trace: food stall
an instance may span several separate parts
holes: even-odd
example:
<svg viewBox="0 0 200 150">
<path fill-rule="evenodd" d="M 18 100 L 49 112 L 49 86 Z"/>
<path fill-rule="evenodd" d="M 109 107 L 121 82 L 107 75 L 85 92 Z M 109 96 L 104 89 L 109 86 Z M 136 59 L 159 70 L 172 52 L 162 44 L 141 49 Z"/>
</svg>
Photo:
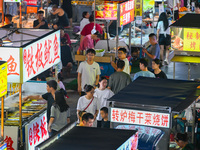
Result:
<svg viewBox="0 0 200 150">
<path fill-rule="evenodd" d="M 130 84 L 115 95 L 110 99 L 108 100 L 112 102 L 112 106 L 110 109 L 109 113 L 111 124 L 113 128 L 119 128 L 118 126 L 130 124 L 131 125 L 141 126 L 143 129 L 143 126 L 147 127 L 151 127 L 162 130 L 164 134 L 160 141 L 155 143 L 158 143 L 149 149 L 158 148 L 164 150 L 169 148 L 170 129 L 172 129 L 172 118 L 173 114 L 181 112 L 189 106 L 195 101 L 198 96 L 196 96 L 196 89 L 199 83 L 191 81 L 176 80 L 166 79 L 150 78 L 144 77 L 138 77 L 134 82 Z M 139 150 L 141 145 L 138 145 Z M 193 123 L 195 120 L 193 118 Z M 194 134 L 194 127 L 193 132 Z M 140 144 L 140 137 L 139 142 Z"/>
<path fill-rule="evenodd" d="M 130 150 L 137 150 L 138 136 L 138 134 L 136 130 L 131 131 L 129 130 L 104 129 L 100 128 L 86 127 L 74 126 L 77 124 L 75 123 L 72 124 L 68 125 L 61 130 L 60 132 L 53 136 L 36 147 L 36 150 L 47 150 L 64 149 L 68 148 L 66 149 L 81 150 L 79 149 L 86 150 L 103 150 L 101 149 L 108 150 L 125 150 L 123 149 Z"/>
<path fill-rule="evenodd" d="M 39 83 L 35 86 L 33 83 L 25 82 L 36 76 L 53 66 L 60 62 L 60 31 L 58 30 L 27 29 L 2 29 L 0 32 L 1 37 L 3 41 L 3 45 L 0 49 L 0 60 L 6 60 L 8 65 L 7 73 L 8 77 L 8 83 L 14 83 L 18 88 L 18 92 L 10 96 L 8 95 L 5 100 L 5 110 L 6 114 L 5 121 L 5 134 L 6 136 L 5 141 L 9 141 L 11 145 L 8 146 L 12 147 L 9 149 L 17 149 L 18 145 L 18 129 L 20 133 L 20 137 L 21 147 L 23 144 L 23 142 L 28 143 L 28 137 L 25 138 L 25 128 L 29 129 L 34 127 L 34 129 L 39 126 L 41 130 L 37 131 L 37 136 L 39 138 L 33 137 L 35 138 L 31 148 L 30 147 L 27 149 L 33 149 L 35 145 L 45 140 L 49 135 L 44 131 L 47 130 L 46 115 L 46 101 L 27 101 L 26 103 L 22 103 L 22 97 L 25 96 L 35 94 L 40 94 L 46 93 L 46 83 Z M 40 133 L 42 136 L 40 137 Z"/>
<path fill-rule="evenodd" d="M 0 86 L 0 90 L 1 106 L 1 130 L 0 134 L 1 132 L 0 145 L 0 149 L 4 149 L 3 150 L 7 148 L 7 145 L 8 144 L 4 143 L 4 95 L 8 94 L 7 93 L 7 63 L 4 61 L 0 61 L 0 79 L 1 83 Z"/>
<path fill-rule="evenodd" d="M 200 63 L 200 41 L 199 43 L 200 33 L 199 24 L 200 22 L 198 18 L 200 17 L 200 14 L 194 14 L 188 13 L 185 15 L 177 21 L 170 26 L 171 30 L 171 47 L 174 53 L 174 55 L 171 61 L 174 62 L 173 77 L 175 80 L 175 63 L 177 62 L 188 63 L 188 80 L 190 80 L 190 64 L 193 63 Z"/>
</svg>

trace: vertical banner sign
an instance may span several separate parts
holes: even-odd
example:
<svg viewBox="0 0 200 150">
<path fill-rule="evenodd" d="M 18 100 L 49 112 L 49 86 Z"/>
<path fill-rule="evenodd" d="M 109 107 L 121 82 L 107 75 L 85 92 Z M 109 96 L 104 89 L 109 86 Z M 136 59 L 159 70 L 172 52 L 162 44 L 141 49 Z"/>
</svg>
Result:
<svg viewBox="0 0 200 150">
<path fill-rule="evenodd" d="M 4 129 L 4 133 L 5 137 L 4 142 L 7 143 L 7 150 L 18 150 L 18 126 L 5 126 Z"/>
<path fill-rule="evenodd" d="M 20 49 L 18 48 L 14 48 L 0 47 L 0 60 L 7 61 L 7 82 L 12 83 L 20 83 Z"/>
<path fill-rule="evenodd" d="M 31 44 L 24 48 L 23 49 L 23 82 L 25 82 L 34 77 L 53 66 L 54 65 L 60 62 L 61 57 L 60 52 L 60 31 L 56 31 L 45 37 Z"/>
<path fill-rule="evenodd" d="M 35 147 L 39 144 L 45 140 L 49 137 L 47 127 L 47 122 L 46 113 L 44 113 L 44 114 L 39 117 L 38 117 L 35 119 L 24 128 L 26 128 L 27 142 L 27 149 L 30 150 L 35 150 Z"/>
<path fill-rule="evenodd" d="M 142 1 L 144 0 L 135 0 L 135 16 L 142 16 L 142 9 L 143 5 L 142 7 Z"/>
<path fill-rule="evenodd" d="M 148 126 L 161 127 L 166 128 L 170 128 L 170 114 L 168 113 L 160 113 L 147 111 L 143 111 L 128 109 L 115 108 L 111 108 L 111 113 L 110 118 L 111 116 L 111 122 L 123 123 L 132 124 Z"/>
<path fill-rule="evenodd" d="M 131 0 L 120 4 L 120 26 L 125 25 L 133 21 L 134 21 L 134 0 Z"/>
<path fill-rule="evenodd" d="M 7 63 L 3 61 L 0 61 L 0 97 L 5 96 L 3 95 L 7 94 Z"/>
<path fill-rule="evenodd" d="M 200 52 L 200 29 L 194 29 L 188 28 L 184 28 L 184 34 L 183 49 L 186 51 L 193 51 Z M 181 45 L 181 41 L 179 41 L 179 45 Z"/>
</svg>

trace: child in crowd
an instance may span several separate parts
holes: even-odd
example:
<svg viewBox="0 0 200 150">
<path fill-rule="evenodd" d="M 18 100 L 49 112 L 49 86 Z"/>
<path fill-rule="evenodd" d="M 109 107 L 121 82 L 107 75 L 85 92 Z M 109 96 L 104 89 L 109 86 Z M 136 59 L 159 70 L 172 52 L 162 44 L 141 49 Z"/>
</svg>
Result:
<svg viewBox="0 0 200 150">
<path fill-rule="evenodd" d="M 61 88 L 65 90 L 65 87 L 62 81 L 63 81 L 63 77 L 62 77 L 61 73 L 58 73 L 57 77 L 58 81 L 57 79 L 58 87 L 58 88 L 62 89 Z"/>
<path fill-rule="evenodd" d="M 118 57 L 119 59 L 124 61 L 125 63 L 125 68 L 124 66 L 123 72 L 124 72 L 130 75 L 130 68 L 128 59 L 126 58 L 127 54 L 127 52 L 125 48 L 119 48 L 118 53 Z M 117 64 L 116 63 L 112 61 L 111 64 L 114 69 L 117 70 Z"/>
<path fill-rule="evenodd" d="M 80 111 L 87 111 L 85 112 L 90 113 L 94 115 L 94 119 L 95 121 L 98 114 L 99 109 L 98 108 L 98 102 L 97 104 L 98 99 L 95 97 L 94 96 L 94 87 L 90 85 L 85 85 L 84 89 L 85 89 L 86 94 L 85 96 L 81 96 L 78 101 L 77 106 L 77 117 Z M 95 125 L 96 127 L 96 122 Z"/>
<path fill-rule="evenodd" d="M 99 88 L 95 89 L 95 91 L 94 98 L 95 96 L 98 100 L 98 104 L 100 107 L 101 108 L 107 106 L 107 100 L 113 96 L 114 94 L 111 90 L 107 88 L 107 81 L 106 77 L 102 76 L 99 81 Z M 100 111 L 97 117 L 97 127 L 101 127 L 101 123 L 102 117 L 101 119 Z"/>
<path fill-rule="evenodd" d="M 101 108 L 100 112 L 102 119 L 101 124 L 101 128 L 110 128 L 110 121 L 108 121 L 108 108 L 106 107 L 102 107 L 104 108 Z"/>
<path fill-rule="evenodd" d="M 82 119 L 83 115 L 87 112 L 85 111 L 79 111 L 78 115 L 79 123 L 78 122 L 77 126 L 83 126 L 83 122 Z"/>
<path fill-rule="evenodd" d="M 82 122 L 84 123 L 80 126 L 89 127 L 93 127 L 94 125 L 93 124 L 95 119 L 94 118 L 93 114 L 89 113 L 85 113 L 82 117 Z"/>
</svg>

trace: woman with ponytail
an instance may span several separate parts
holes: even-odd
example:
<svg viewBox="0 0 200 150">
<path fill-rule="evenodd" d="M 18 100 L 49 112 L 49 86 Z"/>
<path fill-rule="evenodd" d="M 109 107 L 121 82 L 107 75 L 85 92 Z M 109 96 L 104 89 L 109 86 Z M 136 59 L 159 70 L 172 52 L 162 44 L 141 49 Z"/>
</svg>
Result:
<svg viewBox="0 0 200 150">
<path fill-rule="evenodd" d="M 70 110 L 68 104 L 66 103 L 65 96 L 65 91 L 63 89 L 59 89 L 61 90 L 55 92 L 55 103 L 52 105 L 51 110 L 50 120 L 48 126 L 48 130 L 50 133 L 50 135 L 52 135 L 61 129 L 66 125 L 69 123 L 70 123 Z"/>
</svg>

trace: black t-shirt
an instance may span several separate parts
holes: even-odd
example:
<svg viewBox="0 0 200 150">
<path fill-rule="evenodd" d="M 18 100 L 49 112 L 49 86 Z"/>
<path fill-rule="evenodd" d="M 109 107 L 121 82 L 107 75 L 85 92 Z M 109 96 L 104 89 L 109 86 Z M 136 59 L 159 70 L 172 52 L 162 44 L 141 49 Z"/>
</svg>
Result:
<svg viewBox="0 0 200 150">
<path fill-rule="evenodd" d="M 55 102 L 53 97 L 51 93 L 45 93 L 47 94 L 43 94 L 42 97 L 44 99 L 47 101 L 47 122 L 49 123 L 51 111 L 51 107 L 54 102 Z"/>
<path fill-rule="evenodd" d="M 102 119 L 101 124 L 101 128 L 110 128 L 110 121 L 104 121 L 104 119 Z"/>
<path fill-rule="evenodd" d="M 47 20 L 41 20 L 45 22 L 46 23 L 38 28 L 40 29 L 49 29 L 48 26 L 47 22 L 45 21 Z M 38 19 L 34 21 L 34 25 L 32 26 L 36 27 L 39 23 L 39 20 Z"/>
<path fill-rule="evenodd" d="M 156 78 L 160 78 L 167 79 L 167 78 L 166 74 L 162 71 L 158 74 L 156 74 L 154 73 L 156 77 Z"/>
</svg>

